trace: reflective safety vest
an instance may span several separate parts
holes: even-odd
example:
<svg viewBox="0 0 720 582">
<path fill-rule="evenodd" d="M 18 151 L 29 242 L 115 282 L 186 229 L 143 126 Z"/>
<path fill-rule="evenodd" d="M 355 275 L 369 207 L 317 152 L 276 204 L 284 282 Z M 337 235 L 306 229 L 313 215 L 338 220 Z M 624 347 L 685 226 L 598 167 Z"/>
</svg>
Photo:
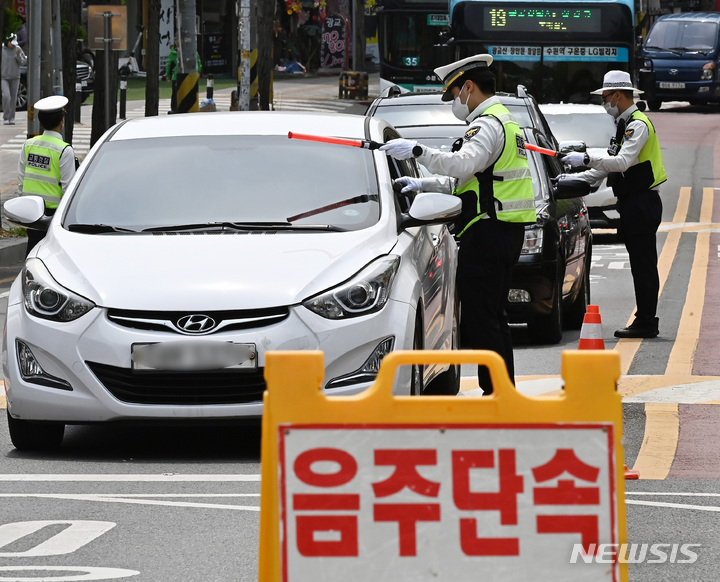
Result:
<svg viewBox="0 0 720 582">
<path fill-rule="evenodd" d="M 463 200 L 460 235 L 477 221 L 488 217 L 506 222 L 534 224 L 537 220 L 531 175 L 527 160 L 527 153 L 519 126 L 506 107 L 498 103 L 487 108 L 481 116 L 492 116 L 502 123 L 505 135 L 505 145 L 499 158 L 482 172 L 476 173 L 474 179 L 455 191 Z M 470 127 L 465 137 L 466 141 L 477 133 L 477 128 Z"/>
<path fill-rule="evenodd" d="M 636 110 L 630 115 L 630 121 L 637 120 L 642 121 L 648 127 L 649 135 L 645 144 L 638 155 L 638 162 L 622 173 L 616 172 L 609 174 L 608 183 L 612 188 L 614 193 L 618 198 L 653 189 L 667 180 L 658 139 L 653 124 L 643 112 Z M 621 142 L 632 135 L 632 129 L 626 129 Z"/>
<path fill-rule="evenodd" d="M 37 195 L 43 198 L 48 208 L 57 208 L 59 201 L 63 194 L 60 179 L 60 158 L 63 150 L 70 145 L 56 137 L 43 134 L 30 139 L 25 143 L 23 155 L 25 156 L 25 172 L 22 189 L 22 195 Z"/>
</svg>

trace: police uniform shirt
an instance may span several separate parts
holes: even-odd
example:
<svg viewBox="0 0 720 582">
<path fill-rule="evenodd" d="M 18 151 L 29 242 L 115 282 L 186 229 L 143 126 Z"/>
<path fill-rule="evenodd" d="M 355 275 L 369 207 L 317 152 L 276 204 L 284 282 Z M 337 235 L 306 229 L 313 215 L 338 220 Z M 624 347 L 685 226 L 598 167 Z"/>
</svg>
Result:
<svg viewBox="0 0 720 582">
<path fill-rule="evenodd" d="M 423 146 L 423 153 L 417 157 L 417 161 L 425 166 L 430 172 L 454 178 L 459 181 L 458 187 L 461 187 L 475 178 L 475 174 L 483 171 L 499 159 L 505 146 L 505 133 L 503 125 L 495 118 L 491 116 L 479 117 L 488 107 L 500 103 L 498 96 L 493 96 L 484 101 L 470 113 L 466 120 L 471 123 L 465 136 L 471 133 L 471 137 L 465 140 L 460 150 L 456 152 L 446 152 Z M 451 192 L 450 183 L 442 191 Z M 425 190 L 426 178 L 423 182 Z M 436 184 L 441 186 L 439 179 Z"/>
<path fill-rule="evenodd" d="M 590 156 L 590 160 L 587 166 L 591 169 L 575 175 L 591 183 L 604 179 L 611 172 L 624 172 L 638 162 L 638 157 L 649 137 L 649 128 L 643 121 L 637 120 L 628 121 L 633 112 L 637 110 L 636 106 L 632 105 L 618 117 L 618 123 L 622 118 L 627 123 L 621 149 L 617 156 L 604 156 L 600 155 Z"/>
<path fill-rule="evenodd" d="M 63 151 L 59 160 L 60 172 L 60 183 L 61 189 L 64 194 L 68 185 L 75 173 L 75 156 L 72 146 L 68 146 Z M 22 195 L 26 164 L 27 162 L 25 153 L 23 148 L 23 153 L 19 156 L 18 167 L 18 181 L 17 194 Z M 64 141 L 63 137 L 59 132 L 44 130 L 43 135 L 51 136 Z"/>
</svg>

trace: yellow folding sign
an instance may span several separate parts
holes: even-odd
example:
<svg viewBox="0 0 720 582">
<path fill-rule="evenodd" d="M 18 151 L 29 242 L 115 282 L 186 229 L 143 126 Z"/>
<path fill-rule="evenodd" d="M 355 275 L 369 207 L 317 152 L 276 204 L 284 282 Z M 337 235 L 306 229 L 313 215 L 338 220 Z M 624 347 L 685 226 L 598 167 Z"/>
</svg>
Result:
<svg viewBox="0 0 720 582">
<path fill-rule="evenodd" d="M 627 567 L 620 547 L 626 543 L 621 397 L 615 389 L 621 366 L 617 353 L 591 350 L 562 352 L 562 374 L 565 384 L 562 395 L 533 398 L 519 394 L 509 380 L 503 360 L 492 351 L 394 352 L 385 357 L 375 383 L 365 392 L 352 396 L 330 396 L 322 391 L 323 361 L 322 352 L 276 352 L 267 354 L 262 443 L 262 476 L 259 579 L 263 582 L 382 582 L 442 580 L 533 580 L 554 580 L 627 581 Z M 400 364 L 487 364 L 493 378 L 494 394 L 488 397 L 392 396 L 392 384 Z"/>
</svg>

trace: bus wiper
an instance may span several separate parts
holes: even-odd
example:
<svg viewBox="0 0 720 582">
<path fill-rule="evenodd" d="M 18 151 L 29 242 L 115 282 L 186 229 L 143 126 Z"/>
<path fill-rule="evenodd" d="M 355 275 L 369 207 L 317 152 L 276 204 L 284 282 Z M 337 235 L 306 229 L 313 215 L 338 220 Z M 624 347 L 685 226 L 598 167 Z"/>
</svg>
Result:
<svg viewBox="0 0 720 582">
<path fill-rule="evenodd" d="M 138 231 L 131 229 L 99 223 L 97 224 L 85 224 L 77 223 L 68 225 L 67 229 L 72 232 L 76 232 L 93 234 L 114 232 L 133 233 L 137 233 Z"/>
</svg>

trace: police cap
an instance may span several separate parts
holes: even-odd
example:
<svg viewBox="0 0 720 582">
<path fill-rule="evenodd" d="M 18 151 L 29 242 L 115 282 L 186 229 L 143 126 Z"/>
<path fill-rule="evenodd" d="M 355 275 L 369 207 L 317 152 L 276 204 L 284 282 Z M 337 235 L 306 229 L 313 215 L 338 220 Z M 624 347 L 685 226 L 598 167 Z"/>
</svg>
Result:
<svg viewBox="0 0 720 582">
<path fill-rule="evenodd" d="M 34 108 L 37 111 L 51 112 L 63 110 L 69 101 L 67 97 L 60 95 L 54 95 L 52 96 L 46 97 L 39 100 L 35 103 Z"/>
<path fill-rule="evenodd" d="M 451 89 L 461 78 L 465 74 L 471 71 L 475 71 L 484 70 L 489 72 L 489 67 L 493 60 L 492 54 L 478 54 L 435 69 L 434 72 L 442 81 L 444 85 L 442 101 L 452 101 L 452 95 Z"/>
</svg>

